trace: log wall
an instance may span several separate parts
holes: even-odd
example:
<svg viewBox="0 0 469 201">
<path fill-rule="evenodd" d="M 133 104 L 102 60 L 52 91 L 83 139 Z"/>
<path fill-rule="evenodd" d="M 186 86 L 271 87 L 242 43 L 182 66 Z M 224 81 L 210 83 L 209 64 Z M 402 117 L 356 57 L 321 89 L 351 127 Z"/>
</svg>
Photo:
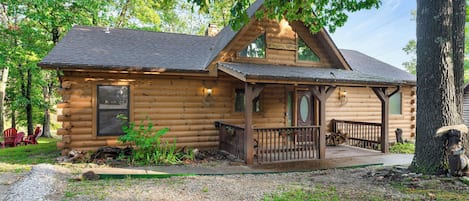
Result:
<svg viewBox="0 0 469 201">
<path fill-rule="evenodd" d="M 320 67 L 325 68 L 333 67 L 337 68 L 341 65 L 336 55 L 330 52 L 330 48 L 326 46 L 320 33 L 311 35 L 308 29 L 301 23 L 293 23 L 290 25 L 287 21 L 283 20 L 279 23 L 274 20 L 263 19 L 259 21 L 257 19 L 238 34 L 226 50 L 230 56 L 225 58 L 224 61 L 245 62 L 263 64 L 271 64 L 292 65 L 310 67 Z M 238 52 L 242 50 L 264 32 L 266 36 L 266 58 L 248 58 L 237 56 Z M 320 59 L 320 62 L 300 61 L 297 58 L 297 41 L 300 36 L 317 55 Z"/>
<path fill-rule="evenodd" d="M 114 146 L 118 145 L 115 137 L 96 136 L 96 92 L 98 84 L 130 85 L 130 119 L 137 123 L 149 117 L 156 128 L 168 127 L 170 131 L 166 134 L 165 139 L 170 140 L 176 139 L 178 147 L 184 146 L 202 148 L 218 148 L 218 132 L 214 125 L 214 121 L 223 121 L 240 125 L 244 123 L 244 116 L 242 112 L 234 112 L 234 96 L 236 88 L 244 88 L 242 83 L 220 72 L 219 78 L 185 78 L 158 76 L 98 74 L 76 73 L 66 72 L 64 78 L 65 88 L 60 91 L 63 97 L 63 103 L 59 104 L 59 111 L 58 120 L 62 122 L 62 128 L 58 130 L 58 134 L 63 136 L 63 140 L 59 144 L 60 148 L 69 149 L 92 150 L 102 146 Z M 333 119 L 375 122 L 380 122 L 380 102 L 370 88 L 346 87 L 348 100 L 346 104 L 341 104 L 338 98 L 338 90 L 327 101 L 326 115 L 328 122 Z M 260 95 L 261 112 L 253 112 L 253 127 L 281 127 L 286 126 L 286 112 L 287 92 L 293 90 L 293 85 L 267 85 Z M 394 131 L 398 126 L 404 130 L 404 138 L 410 139 L 414 132 L 415 92 L 410 88 L 403 88 L 403 115 L 390 115 L 390 141 L 394 140 Z M 207 101 L 204 91 L 204 87 L 209 85 L 213 88 L 212 100 Z"/>
<path fill-rule="evenodd" d="M 370 88 L 360 87 L 342 87 L 336 89 L 327 102 L 326 109 L 326 118 L 329 125 L 331 119 L 357 121 L 381 123 L 381 103 L 377 97 Z M 403 139 L 413 139 L 415 135 L 415 109 L 416 103 L 415 88 L 409 87 L 404 87 L 401 89 L 402 95 L 402 115 L 397 115 L 391 114 L 389 118 L 389 138 L 390 142 L 395 142 L 395 132 L 396 128 L 401 128 L 403 131 Z M 347 94 L 347 101 L 344 103 L 339 100 L 339 90 L 346 90 Z"/>
<path fill-rule="evenodd" d="M 218 148 L 218 132 L 214 126 L 214 122 L 219 120 L 243 125 L 244 117 L 243 112 L 234 112 L 234 99 L 235 89 L 245 87 L 242 83 L 232 78 L 222 75 L 217 79 L 209 78 L 205 80 L 201 78 L 185 79 L 173 77 L 163 77 L 135 75 L 116 75 L 77 73 L 65 73 L 64 81 L 69 87 L 60 91 L 64 101 L 58 105 L 61 109 L 57 119 L 62 122 L 62 128 L 57 132 L 65 139 L 58 145 L 66 149 L 93 150 L 101 146 L 117 146 L 116 137 L 105 136 L 96 136 L 96 93 L 97 85 L 130 85 L 130 119 L 137 124 L 148 117 L 157 129 L 167 127 L 171 130 L 165 135 L 165 139 L 170 140 L 176 139 L 178 147 L 185 146 L 203 148 Z M 253 113 L 254 125 L 262 127 L 271 127 L 285 124 L 285 89 L 273 87 L 266 87 L 261 95 L 261 105 L 262 111 Z M 209 101 L 204 94 L 204 89 L 207 84 L 211 86 L 213 93 Z"/>
</svg>

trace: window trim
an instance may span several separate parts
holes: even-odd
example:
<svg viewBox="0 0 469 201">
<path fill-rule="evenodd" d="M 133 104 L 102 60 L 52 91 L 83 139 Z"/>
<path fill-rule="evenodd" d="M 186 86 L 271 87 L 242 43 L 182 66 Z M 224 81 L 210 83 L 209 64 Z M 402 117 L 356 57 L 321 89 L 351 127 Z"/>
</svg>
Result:
<svg viewBox="0 0 469 201">
<path fill-rule="evenodd" d="M 238 59 L 245 60 L 263 60 L 267 59 L 267 54 L 268 50 L 267 45 L 267 36 L 266 32 L 263 32 L 257 36 L 256 37 L 256 38 L 252 40 L 246 45 L 238 51 L 237 52 L 236 54 Z M 243 56 L 242 57 L 241 52 L 245 49 L 251 44 L 257 40 L 258 38 L 262 36 L 263 35 L 264 37 L 264 57 L 251 57 Z"/>
<path fill-rule="evenodd" d="M 93 104 L 95 108 L 95 113 L 93 114 L 95 122 L 94 126 L 96 127 L 92 130 L 94 130 L 96 138 L 103 137 L 117 137 L 125 134 L 124 132 L 120 133 L 112 133 L 100 134 L 99 129 L 100 131 L 99 119 L 100 121 L 100 111 L 103 110 L 107 111 L 118 110 L 126 110 L 124 109 L 100 109 L 99 106 L 99 87 L 105 86 L 126 87 L 127 87 L 127 105 L 126 109 L 128 116 L 130 122 L 131 110 L 131 86 L 127 84 L 128 85 L 122 84 L 97 84 L 95 88 L 94 104 Z"/>
</svg>

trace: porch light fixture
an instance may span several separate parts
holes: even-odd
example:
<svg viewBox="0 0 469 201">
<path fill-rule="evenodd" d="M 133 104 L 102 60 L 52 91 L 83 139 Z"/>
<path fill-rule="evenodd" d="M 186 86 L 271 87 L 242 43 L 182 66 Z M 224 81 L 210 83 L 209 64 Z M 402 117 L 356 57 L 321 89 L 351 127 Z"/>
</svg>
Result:
<svg viewBox="0 0 469 201">
<path fill-rule="evenodd" d="M 212 90 L 211 88 L 206 88 L 205 90 L 206 94 L 204 94 L 208 97 L 211 96 L 213 91 Z"/>
<path fill-rule="evenodd" d="M 214 102 L 214 97 L 212 96 L 213 90 L 214 89 L 210 88 L 206 87 L 208 88 L 204 88 L 204 93 L 203 104 L 206 106 L 213 106 Z"/>
<path fill-rule="evenodd" d="M 347 91 L 344 89 L 340 89 L 339 87 L 339 97 L 338 97 L 341 104 L 341 105 L 345 105 L 347 102 L 348 101 L 347 96 Z"/>
</svg>

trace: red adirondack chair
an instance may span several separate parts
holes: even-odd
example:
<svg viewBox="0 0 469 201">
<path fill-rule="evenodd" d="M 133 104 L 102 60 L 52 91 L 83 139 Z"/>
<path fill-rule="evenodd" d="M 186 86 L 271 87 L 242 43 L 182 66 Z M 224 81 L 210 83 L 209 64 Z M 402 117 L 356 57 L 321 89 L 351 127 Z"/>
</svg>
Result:
<svg viewBox="0 0 469 201">
<path fill-rule="evenodd" d="M 25 133 L 23 132 L 18 132 L 15 138 L 14 142 L 15 146 L 21 145 L 24 141 L 23 139 L 25 135 Z"/>
<path fill-rule="evenodd" d="M 38 144 L 37 140 L 42 134 L 42 129 L 40 127 L 36 127 L 36 128 L 33 135 L 28 136 L 26 140 L 22 141 L 26 144 Z"/>
<path fill-rule="evenodd" d="M 17 134 L 17 130 L 14 128 L 9 128 L 3 132 L 4 141 L 2 142 L 0 142 L 2 144 L 2 148 L 5 148 L 7 146 L 12 146 L 12 147 L 16 146 L 15 141 Z"/>
</svg>

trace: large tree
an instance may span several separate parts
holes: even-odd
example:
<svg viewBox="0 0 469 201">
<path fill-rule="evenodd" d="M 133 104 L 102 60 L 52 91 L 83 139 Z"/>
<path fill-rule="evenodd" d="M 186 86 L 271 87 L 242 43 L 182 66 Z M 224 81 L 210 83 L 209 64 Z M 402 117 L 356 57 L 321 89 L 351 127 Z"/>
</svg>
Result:
<svg viewBox="0 0 469 201">
<path fill-rule="evenodd" d="M 463 70 L 464 44 L 465 0 L 417 0 L 417 88 L 416 149 L 413 163 L 411 167 L 419 172 L 433 174 L 443 173 L 445 169 L 444 144 L 443 139 L 435 137 L 436 130 L 443 126 L 454 125 L 463 123 L 462 116 L 462 104 Z"/>
</svg>

